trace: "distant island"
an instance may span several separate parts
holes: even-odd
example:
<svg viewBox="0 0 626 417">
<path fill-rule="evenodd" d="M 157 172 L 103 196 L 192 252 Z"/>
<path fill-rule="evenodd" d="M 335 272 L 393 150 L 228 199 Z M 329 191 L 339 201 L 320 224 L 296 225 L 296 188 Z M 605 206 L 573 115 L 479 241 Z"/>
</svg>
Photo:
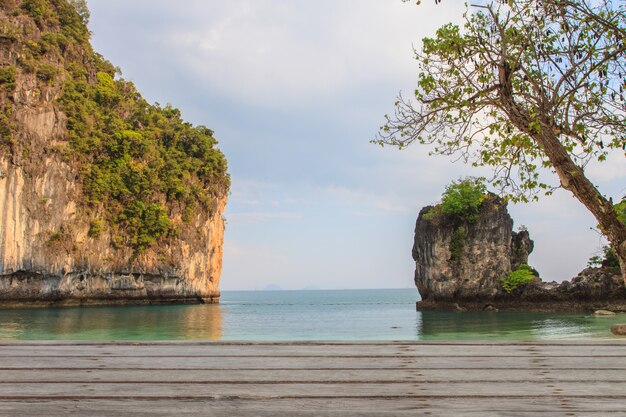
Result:
<svg viewBox="0 0 626 417">
<path fill-rule="evenodd" d="M 132 83 L 121 79 L 115 66 L 92 49 L 87 22 L 88 14 L 82 1 L 5 1 L 0 4 L 0 194 L 0 306 L 47 305 L 132 304 L 180 302 L 218 302 L 224 230 L 223 214 L 230 184 L 226 161 L 210 129 L 185 122 L 175 107 L 148 104 Z"/>
</svg>

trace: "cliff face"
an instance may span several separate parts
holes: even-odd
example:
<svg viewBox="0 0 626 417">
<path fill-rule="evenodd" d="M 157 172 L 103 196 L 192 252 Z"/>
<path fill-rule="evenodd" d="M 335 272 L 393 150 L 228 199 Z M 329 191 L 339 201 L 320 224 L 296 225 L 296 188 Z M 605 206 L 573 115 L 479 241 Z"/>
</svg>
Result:
<svg viewBox="0 0 626 417">
<path fill-rule="evenodd" d="M 218 301 L 225 222 L 222 217 L 226 202 L 227 186 L 214 187 L 216 181 L 194 174 L 171 175 L 182 190 L 188 180 L 206 204 L 196 204 L 187 196 L 188 207 L 162 189 L 142 189 L 135 195 L 125 182 L 118 186 L 123 192 L 86 199 L 85 180 L 110 156 L 95 145 L 81 154 L 73 146 L 69 136 L 76 133 L 76 118 L 68 116 L 62 101 L 72 77 L 68 68 L 79 66 L 87 76 L 85 85 L 96 85 L 98 69 L 94 61 L 98 59 L 87 43 L 68 38 L 65 19 L 77 17 L 65 0 L 50 1 L 40 19 L 20 2 L 0 2 L 0 24 L 5 34 L 0 37 L 0 69 L 4 75 L 0 83 L 0 205 L 0 306 L 30 304 L 96 304 Z M 122 154 L 123 165 L 117 161 L 110 162 L 114 166 L 121 166 L 119 178 L 127 182 L 126 170 L 155 166 L 154 183 L 162 184 L 163 165 L 153 164 L 150 156 L 140 155 L 134 159 Z M 120 131 L 146 135 L 142 123 L 129 114 L 120 116 Z M 64 40 L 42 53 L 46 39 L 62 35 Z M 143 210 L 133 218 L 126 208 L 137 201 Z M 161 226 L 146 237 L 141 227 L 153 223 Z M 86 133 L 98 119 L 86 111 Z M 105 120 L 111 120 L 112 110 L 97 109 Z M 106 139 L 102 130 L 92 135 L 102 142 Z M 155 141 L 162 140 L 158 133 L 150 132 Z M 78 30 L 86 31 L 85 27 L 73 21 Z M 127 231 L 138 229 L 133 236 Z"/>
<path fill-rule="evenodd" d="M 537 277 L 509 292 L 502 288 L 502 279 L 527 262 L 534 245 L 527 231 L 512 232 L 513 222 L 507 211 L 506 202 L 492 195 L 482 203 L 477 220 L 470 223 L 439 217 L 431 218 L 427 215 L 434 207 L 426 207 L 420 211 L 416 224 L 413 257 L 416 263 L 415 282 L 422 299 L 417 305 L 418 309 L 460 309 L 479 310 L 488 309 L 542 311 L 571 310 L 601 310 L 626 311 L 626 291 L 619 271 L 611 268 L 588 268 L 570 281 L 557 282 L 543 282 Z"/>
</svg>

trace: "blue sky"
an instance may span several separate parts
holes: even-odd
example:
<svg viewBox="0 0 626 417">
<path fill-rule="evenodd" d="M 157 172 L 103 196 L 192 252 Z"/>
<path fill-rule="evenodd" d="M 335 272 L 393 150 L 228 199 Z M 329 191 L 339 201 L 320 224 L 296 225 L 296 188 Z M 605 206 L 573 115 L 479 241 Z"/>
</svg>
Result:
<svg viewBox="0 0 626 417">
<path fill-rule="evenodd" d="M 212 128 L 228 160 L 233 186 L 226 213 L 227 225 L 221 289 L 261 289 L 272 283 L 285 289 L 318 288 L 413 288 L 413 264 L 411 253 L 414 223 L 420 207 L 437 201 L 446 183 L 463 176 L 487 173 L 441 157 L 428 157 L 428 148 L 415 146 L 403 151 L 384 149 L 370 143 L 399 92 L 412 92 L 418 75 L 411 48 L 444 23 L 461 20 L 463 2 L 449 2 L 436 8 L 430 0 L 419 7 L 397 0 L 208 0 L 89 0 L 94 48 L 121 69 L 125 78 L 134 82 L 149 101 L 177 106 L 187 120 Z M 536 245 L 531 261 L 546 280 L 569 279 L 585 266 L 587 258 L 597 252 L 601 242 L 592 216 L 565 192 L 558 193 L 537 203 L 510 207 L 516 225 L 526 224 Z M 617 198 L 625 193 L 626 164 L 619 154 L 604 165 L 587 169 L 602 191 Z"/>
</svg>

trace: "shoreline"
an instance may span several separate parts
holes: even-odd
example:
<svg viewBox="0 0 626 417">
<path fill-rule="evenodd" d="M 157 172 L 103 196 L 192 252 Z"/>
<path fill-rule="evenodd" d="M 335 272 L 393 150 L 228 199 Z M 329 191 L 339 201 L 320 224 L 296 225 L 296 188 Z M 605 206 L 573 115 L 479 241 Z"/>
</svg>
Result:
<svg viewBox="0 0 626 417">
<path fill-rule="evenodd" d="M 83 308 L 96 307 L 121 307 L 142 306 L 181 305 L 219 304 L 221 296 L 217 295 L 212 297 L 205 298 L 195 297 L 173 298 L 156 298 L 152 299 L 146 298 L 138 299 L 128 298 L 106 299 L 71 299 L 36 301 L 30 301 L 12 300 L 10 301 L 0 300 L 0 310 L 23 309 L 69 308 L 74 308 L 79 307 Z"/>
<path fill-rule="evenodd" d="M 576 313 L 592 313 L 598 310 L 605 310 L 617 313 L 622 313 L 626 312 L 626 299 L 606 300 L 539 300 L 535 301 L 519 300 L 485 300 L 481 301 L 469 300 L 440 301 L 426 300 L 421 300 L 416 302 L 416 311 L 482 311 L 505 312 L 542 312 L 547 313 L 551 312 L 560 313 L 565 313 L 569 312 Z"/>
</svg>

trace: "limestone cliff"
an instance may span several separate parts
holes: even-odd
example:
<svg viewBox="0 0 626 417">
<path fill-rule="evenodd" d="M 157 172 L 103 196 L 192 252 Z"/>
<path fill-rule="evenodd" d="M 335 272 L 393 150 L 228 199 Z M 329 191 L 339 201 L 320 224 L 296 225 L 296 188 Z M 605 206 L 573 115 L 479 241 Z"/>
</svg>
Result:
<svg viewBox="0 0 626 417">
<path fill-rule="evenodd" d="M 434 208 L 430 206 L 421 209 L 416 223 L 414 244 L 412 253 L 416 264 L 415 283 L 422 299 L 417 305 L 418 309 L 462 309 L 479 310 L 488 309 L 545 311 L 560 310 L 595 310 L 602 309 L 626 311 L 626 291 L 618 271 L 605 267 L 587 269 L 570 281 L 545 283 L 536 277 L 512 291 L 506 292 L 502 285 L 502 280 L 526 262 L 535 245 L 526 230 L 517 233 L 512 231 L 513 222 L 507 210 L 507 203 L 494 195 L 489 195 L 481 205 L 477 218 L 474 222 L 465 222 L 441 216 L 427 216 Z"/>
<path fill-rule="evenodd" d="M 477 220 L 473 222 L 460 222 L 442 216 L 428 220 L 427 215 L 433 207 L 429 206 L 421 210 L 416 223 L 414 244 L 412 253 L 416 263 L 415 282 L 423 300 L 472 300 L 493 298 L 499 291 L 500 279 L 517 266 L 527 263 L 529 253 L 533 250 L 533 243 L 526 231 L 518 233 L 512 231 L 513 222 L 506 209 L 506 203 L 495 195 L 491 195 L 481 206 Z"/>
<path fill-rule="evenodd" d="M 188 302 L 218 301 L 224 231 L 223 211 L 229 186 L 225 162 L 207 128 L 194 127 L 181 121 L 178 110 L 147 105 L 129 82 L 113 78 L 115 68 L 90 49 L 88 31 L 76 12 L 65 0 L 43 1 L 0 1 L 0 216 L 0 306 L 31 304 L 90 304 Z"/>
</svg>

